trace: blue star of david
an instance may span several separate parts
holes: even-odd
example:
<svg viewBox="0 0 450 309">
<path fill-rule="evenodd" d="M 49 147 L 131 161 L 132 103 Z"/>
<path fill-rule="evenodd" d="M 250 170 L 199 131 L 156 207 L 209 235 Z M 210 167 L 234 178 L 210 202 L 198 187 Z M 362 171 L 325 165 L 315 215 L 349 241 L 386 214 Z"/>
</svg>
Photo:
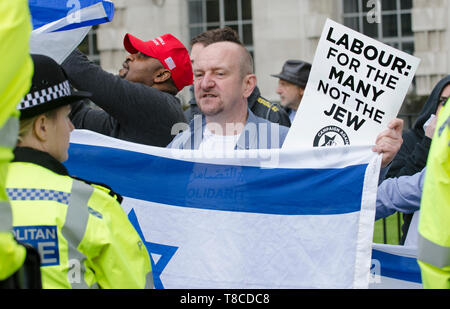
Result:
<svg viewBox="0 0 450 309">
<path fill-rule="evenodd" d="M 130 221 L 143 241 L 145 245 L 150 256 L 152 270 L 155 288 L 158 289 L 164 289 L 164 286 L 162 282 L 160 277 L 163 271 L 175 253 L 177 251 L 178 247 L 154 243 L 146 241 L 141 229 L 135 213 L 134 208 L 129 212 L 128 217 Z M 160 259 L 155 263 L 151 253 L 161 255 Z"/>
</svg>

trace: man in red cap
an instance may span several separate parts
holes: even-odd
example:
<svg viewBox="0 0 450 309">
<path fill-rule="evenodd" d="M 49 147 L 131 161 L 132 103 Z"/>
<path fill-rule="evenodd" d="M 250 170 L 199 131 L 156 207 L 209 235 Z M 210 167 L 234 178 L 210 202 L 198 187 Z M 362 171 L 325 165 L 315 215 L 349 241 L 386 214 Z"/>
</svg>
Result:
<svg viewBox="0 0 450 309">
<path fill-rule="evenodd" d="M 170 143 L 173 138 L 171 131 L 174 124 L 186 122 L 180 102 L 175 96 L 183 88 L 193 83 L 192 67 L 187 49 L 177 38 L 170 34 L 166 34 L 149 41 L 143 41 L 127 33 L 124 38 L 124 46 L 129 54 L 126 58 L 118 77 L 103 70 L 97 65 L 91 62 L 80 51 L 76 50 L 61 64 L 67 73 L 70 81 L 77 89 L 92 92 L 91 100 L 102 109 L 91 108 L 87 102 L 76 103 L 72 107 L 71 119 L 77 129 L 86 129 L 117 138 L 137 143 L 155 146 L 164 147 Z"/>
</svg>

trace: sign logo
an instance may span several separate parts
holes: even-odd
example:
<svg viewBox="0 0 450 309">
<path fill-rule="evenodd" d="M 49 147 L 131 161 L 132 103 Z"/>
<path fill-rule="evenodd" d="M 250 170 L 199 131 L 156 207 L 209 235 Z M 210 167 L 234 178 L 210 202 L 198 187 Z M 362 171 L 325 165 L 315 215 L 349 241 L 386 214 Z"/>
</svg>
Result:
<svg viewBox="0 0 450 309">
<path fill-rule="evenodd" d="M 56 226 L 18 226 L 13 228 L 13 232 L 16 239 L 21 242 L 29 244 L 39 251 L 41 259 L 41 266 L 48 266 L 59 265 L 59 254 L 57 228 Z"/>
<path fill-rule="evenodd" d="M 314 139 L 313 146 L 316 147 L 326 147 L 335 146 L 350 145 L 350 142 L 348 136 L 345 131 L 338 127 L 330 125 L 323 128 L 317 133 Z"/>
</svg>

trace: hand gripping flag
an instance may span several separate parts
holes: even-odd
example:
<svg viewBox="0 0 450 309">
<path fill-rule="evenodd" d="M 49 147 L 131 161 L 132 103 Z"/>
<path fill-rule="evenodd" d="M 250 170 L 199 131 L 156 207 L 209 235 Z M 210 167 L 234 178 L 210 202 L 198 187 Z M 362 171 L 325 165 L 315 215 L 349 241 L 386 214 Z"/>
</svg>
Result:
<svg viewBox="0 0 450 309">
<path fill-rule="evenodd" d="M 89 31 L 91 26 L 111 21 L 114 15 L 114 5 L 111 1 L 99 0 L 70 0 L 66 1 L 56 0 L 29 0 L 29 5 L 32 18 L 33 29 L 30 40 L 30 53 L 43 54 L 51 57 L 59 63 L 62 63 L 67 56 L 78 46 Z"/>
<path fill-rule="evenodd" d="M 67 166 L 71 175 L 106 184 L 124 196 L 123 208 L 143 240 L 150 254 L 156 288 L 365 288 L 369 286 L 376 193 L 379 173 L 380 157 L 371 151 L 371 146 L 360 146 L 287 150 L 236 151 L 231 155 L 200 157 L 202 151 L 175 150 L 134 144 L 82 130 L 77 130 L 72 133 Z"/>
</svg>

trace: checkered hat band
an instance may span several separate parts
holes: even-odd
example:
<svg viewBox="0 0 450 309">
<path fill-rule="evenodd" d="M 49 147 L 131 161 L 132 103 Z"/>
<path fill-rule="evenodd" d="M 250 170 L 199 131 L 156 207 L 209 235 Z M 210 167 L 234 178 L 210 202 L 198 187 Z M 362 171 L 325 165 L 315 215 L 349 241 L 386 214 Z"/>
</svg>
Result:
<svg viewBox="0 0 450 309">
<path fill-rule="evenodd" d="M 54 201 L 68 205 L 69 201 L 70 193 L 52 190 L 43 189 L 23 188 L 7 188 L 6 190 L 10 200 L 15 201 L 33 201 L 37 200 L 42 201 Z"/>
<path fill-rule="evenodd" d="M 71 89 L 68 79 L 66 81 L 48 88 L 37 91 L 33 93 L 28 93 L 21 101 L 17 107 L 18 110 L 22 110 L 37 106 L 48 102 L 54 100 L 64 97 L 71 96 Z"/>
</svg>

